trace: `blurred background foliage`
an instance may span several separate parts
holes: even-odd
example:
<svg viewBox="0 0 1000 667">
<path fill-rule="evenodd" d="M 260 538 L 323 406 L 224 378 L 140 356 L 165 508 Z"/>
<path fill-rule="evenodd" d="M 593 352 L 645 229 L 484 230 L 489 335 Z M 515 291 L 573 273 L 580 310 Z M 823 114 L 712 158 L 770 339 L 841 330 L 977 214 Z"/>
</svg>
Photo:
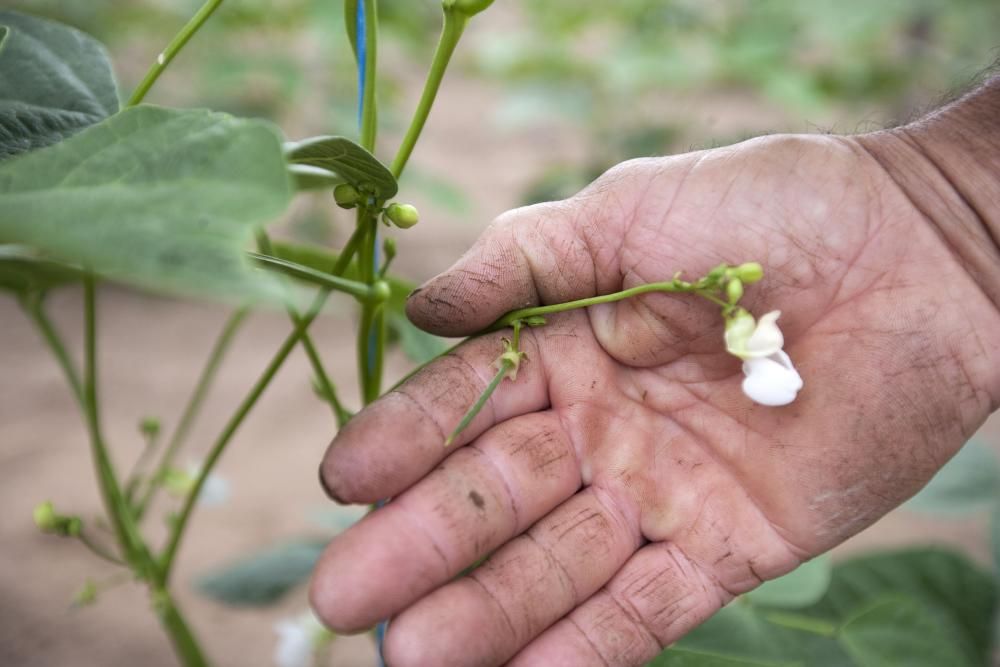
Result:
<svg viewBox="0 0 1000 667">
<path fill-rule="evenodd" d="M 754 134 L 781 129 L 866 130 L 904 119 L 931 102 L 922 91 L 961 90 L 996 56 L 996 26 L 1000 24 L 1000 4 L 994 0 L 588 0 L 499 0 L 459 53 L 467 74 L 500 86 L 503 100 L 489 121 L 502 131 L 558 123 L 571 124 L 584 138 L 583 159 L 569 163 L 555 156 L 521 197 L 525 203 L 568 196 L 613 164 L 631 157 L 674 152 L 706 144 L 728 143 Z M 355 133 L 355 84 L 350 53 L 342 39 L 342 8 L 340 0 L 230 0 L 167 76 L 157 96 L 179 106 L 196 105 L 275 120 L 290 134 Z M 200 0 L 7 0 L 11 7 L 62 20 L 94 34 L 113 50 L 123 90 L 128 90 L 141 76 L 151 56 L 200 5 Z M 386 0 L 380 4 L 383 44 L 389 47 L 380 90 L 382 120 L 391 132 L 403 124 L 410 109 L 399 106 L 407 77 L 422 76 L 406 66 L 427 61 L 437 37 L 440 14 L 436 0 Z M 416 172 L 409 185 L 456 214 L 468 207 L 463 195 L 438 175 Z M 707 98 L 743 112 L 744 123 L 690 117 L 691 101 Z M 323 219 L 306 214 L 299 225 L 315 240 L 323 240 Z M 784 128 L 780 118 L 811 118 L 813 128 Z"/>
</svg>

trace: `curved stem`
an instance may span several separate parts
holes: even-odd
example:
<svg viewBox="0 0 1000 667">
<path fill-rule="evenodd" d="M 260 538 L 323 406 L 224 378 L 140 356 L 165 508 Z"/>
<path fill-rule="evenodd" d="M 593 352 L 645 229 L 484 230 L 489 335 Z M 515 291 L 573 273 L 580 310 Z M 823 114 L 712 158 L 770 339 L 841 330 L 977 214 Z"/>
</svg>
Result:
<svg viewBox="0 0 1000 667">
<path fill-rule="evenodd" d="M 184 409 L 177 425 L 141 499 L 135 509 L 136 519 L 141 519 L 160 486 L 158 482 L 173 464 L 174 460 L 202 406 L 204 398 L 213 382 L 219 367 L 237 331 L 245 320 L 249 310 L 246 306 L 236 310 L 228 319 L 213 346 L 194 389 Z"/>
<path fill-rule="evenodd" d="M 126 565 L 119 557 L 108 550 L 102 545 L 94 540 L 89 536 L 84 528 L 78 533 L 77 537 L 83 545 L 89 549 L 94 554 L 103 559 L 118 565 Z"/>
<path fill-rule="evenodd" d="M 223 0 L 208 0 L 171 41 L 163 52 L 159 54 L 156 61 L 148 71 L 126 104 L 127 108 L 134 106 L 142 102 L 148 92 L 173 59 L 217 9 L 221 5 Z"/>
<path fill-rule="evenodd" d="M 583 308 L 599 304 L 615 302 L 639 295 L 652 292 L 671 293 L 693 293 L 726 308 L 731 308 L 729 304 L 715 296 L 706 290 L 700 289 L 692 284 L 672 281 L 645 284 L 609 294 L 592 297 L 551 305 L 524 308 L 509 312 L 485 330 L 484 333 L 495 331 L 508 327 L 516 320 L 521 320 Z"/>
<path fill-rule="evenodd" d="M 444 22 L 440 39 L 435 51 L 422 94 L 403 140 L 391 165 L 390 170 L 397 179 L 401 176 L 416 144 L 429 115 L 447 67 L 467 23 L 467 17 L 454 11 L 445 9 Z"/>
<path fill-rule="evenodd" d="M 376 316 L 379 306 L 372 301 L 363 303 L 356 345 L 363 401 L 366 406 L 377 398 L 380 392 L 381 379 L 380 375 L 383 351 L 378 345 L 378 336 L 376 327 L 379 323 Z M 375 279 L 374 259 L 376 240 L 376 217 L 366 208 L 358 211 L 358 225 L 366 229 L 363 246 L 359 254 L 359 271 L 361 279 L 367 284 L 373 283 Z"/>
</svg>

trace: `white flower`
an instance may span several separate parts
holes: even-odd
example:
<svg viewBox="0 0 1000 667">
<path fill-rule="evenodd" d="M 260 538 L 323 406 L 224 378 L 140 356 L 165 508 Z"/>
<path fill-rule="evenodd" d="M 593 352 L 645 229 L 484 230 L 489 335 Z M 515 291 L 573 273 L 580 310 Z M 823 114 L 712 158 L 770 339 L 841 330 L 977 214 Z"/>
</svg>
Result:
<svg viewBox="0 0 1000 667">
<path fill-rule="evenodd" d="M 745 378 L 742 384 L 743 392 L 756 403 L 769 406 L 782 406 L 792 402 L 803 385 L 802 379 L 794 367 L 789 357 L 782 349 L 784 341 L 782 334 L 776 323 L 781 311 L 773 311 L 764 315 L 757 321 L 745 310 L 741 309 L 727 321 L 725 336 L 727 351 L 744 360 L 743 367 Z"/>
<path fill-rule="evenodd" d="M 273 627 L 278 636 L 278 641 L 273 656 L 275 664 L 279 667 L 312 667 L 317 650 L 332 639 L 332 635 L 320 622 L 311 611 L 307 611 L 294 618 L 288 618 L 278 621 Z"/>
</svg>

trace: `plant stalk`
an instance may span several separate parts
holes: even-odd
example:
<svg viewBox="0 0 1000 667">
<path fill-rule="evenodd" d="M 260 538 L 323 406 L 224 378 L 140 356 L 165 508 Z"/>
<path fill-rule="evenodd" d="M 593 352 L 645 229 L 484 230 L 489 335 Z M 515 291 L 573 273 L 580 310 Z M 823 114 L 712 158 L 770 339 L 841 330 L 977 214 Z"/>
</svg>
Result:
<svg viewBox="0 0 1000 667">
<path fill-rule="evenodd" d="M 437 45 L 419 102 L 406 133 L 391 165 L 390 170 L 397 179 L 400 177 L 413 151 L 428 118 L 448 65 L 467 23 L 467 17 L 455 11 L 445 9 L 444 22 L 441 35 Z"/>
<path fill-rule="evenodd" d="M 131 107 L 141 103 L 151 88 L 177 55 L 218 8 L 224 0 L 208 0 L 189 21 L 175 36 L 164 50 L 158 56 L 156 61 L 148 71 L 128 101 L 125 107 Z"/>
</svg>

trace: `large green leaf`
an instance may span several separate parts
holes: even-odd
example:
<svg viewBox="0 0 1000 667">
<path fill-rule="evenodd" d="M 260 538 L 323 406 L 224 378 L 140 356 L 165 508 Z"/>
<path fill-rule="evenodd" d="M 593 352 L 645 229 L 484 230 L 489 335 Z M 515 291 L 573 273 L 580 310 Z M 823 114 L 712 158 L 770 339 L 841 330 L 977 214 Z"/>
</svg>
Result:
<svg viewBox="0 0 1000 667">
<path fill-rule="evenodd" d="M 275 546 L 206 573 L 198 578 L 195 585 L 200 592 L 207 596 L 224 603 L 237 606 L 262 606 L 275 602 L 287 592 L 307 579 L 326 542 L 319 540 L 299 540 Z"/>
<path fill-rule="evenodd" d="M 786 609 L 755 604 L 749 596 L 740 597 L 649 663 L 655 667 L 794 664 L 807 666 L 842 665 L 926 665 L 973 666 L 987 664 L 991 646 L 989 634 L 993 615 L 993 579 L 957 553 L 934 549 L 897 551 L 861 557 L 835 566 L 828 590 L 819 602 L 807 608 Z"/>
<path fill-rule="evenodd" d="M 946 463 L 922 490 L 907 503 L 906 508 L 930 513 L 951 514 L 968 512 L 986 508 L 1000 498 L 1000 468 L 996 454 L 983 444 L 976 441 L 968 441 L 951 460 Z"/>
<path fill-rule="evenodd" d="M 58 144 L 0 163 L 0 242 L 26 244 L 53 258 L 76 264 L 110 278 L 151 289 L 179 293 L 207 293 L 241 298 L 278 295 L 278 286 L 272 277 L 251 267 L 243 252 L 254 226 L 269 221 L 281 213 L 291 200 L 291 190 L 278 137 L 269 124 L 201 110 L 182 111 L 146 106 L 126 110 Z"/>
<path fill-rule="evenodd" d="M 746 595 L 755 604 L 788 608 L 797 608 L 811 605 L 819 601 L 827 591 L 831 579 L 832 565 L 828 555 L 822 555 L 801 565 L 790 573 L 764 584 Z"/>
<path fill-rule="evenodd" d="M 839 623 L 855 615 L 859 610 L 888 595 L 904 595 L 924 605 L 954 644 L 966 655 L 966 664 L 986 664 L 991 650 L 991 622 L 995 611 L 996 587 L 992 576 L 958 553 L 940 548 L 927 548 L 886 552 L 856 558 L 835 567 L 828 592 L 820 602 L 799 612 L 809 616 Z"/>
<path fill-rule="evenodd" d="M 10 11 L 0 11 L 0 26 L 7 28 L 0 52 L 0 160 L 58 142 L 115 113 L 119 107 L 117 91 L 110 63 L 102 45 L 88 35 L 62 24 Z"/>
<path fill-rule="evenodd" d="M 949 635 L 947 630 L 925 606 L 911 599 L 895 597 L 888 597 L 877 601 L 845 623 L 839 632 L 839 642 L 858 667 L 883 667 L 887 665 L 897 665 L 909 667 L 936 667 L 987 664 L 970 660 L 956 645 L 954 638 Z"/>
<path fill-rule="evenodd" d="M 380 200 L 387 200 L 397 193 L 398 185 L 391 172 L 368 151 L 354 142 L 344 137 L 336 136 L 319 136 L 286 145 L 289 162 L 324 169 L 336 174 L 359 190 L 371 193 Z"/>
</svg>

